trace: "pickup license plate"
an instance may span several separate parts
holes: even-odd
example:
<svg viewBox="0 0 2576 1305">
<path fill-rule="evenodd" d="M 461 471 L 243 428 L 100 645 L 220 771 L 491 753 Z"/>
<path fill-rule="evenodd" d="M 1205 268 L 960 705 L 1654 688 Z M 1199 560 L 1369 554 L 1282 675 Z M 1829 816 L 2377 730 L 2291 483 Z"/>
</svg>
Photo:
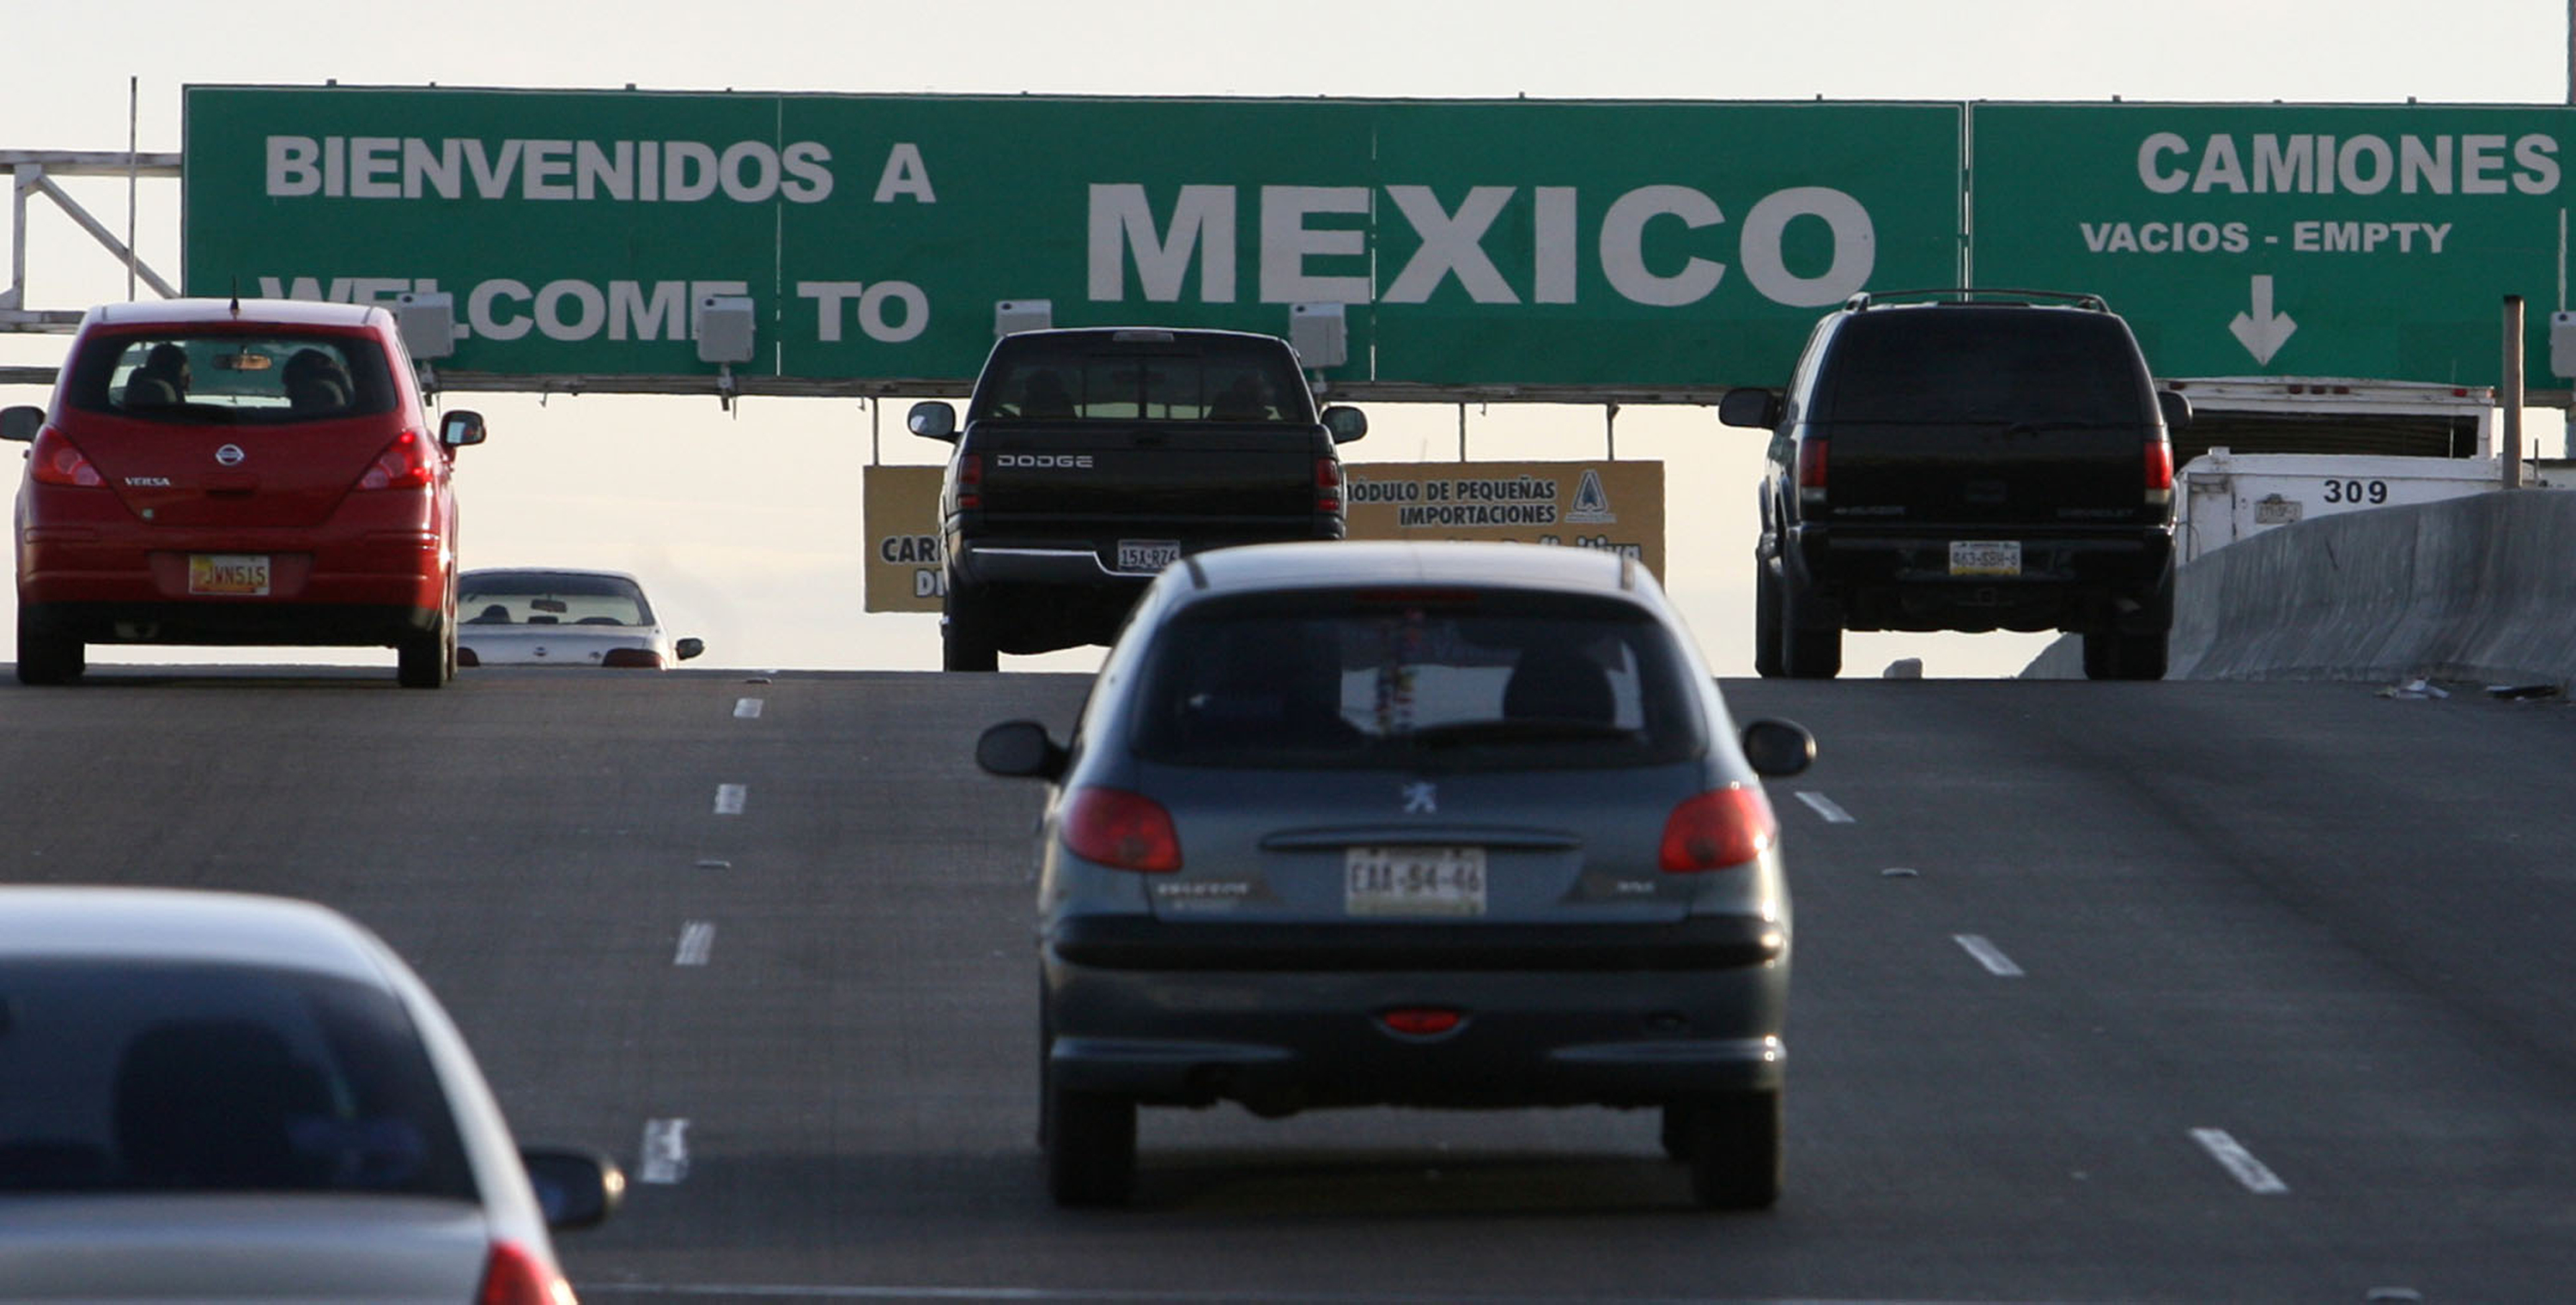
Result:
<svg viewBox="0 0 2576 1305">
<path fill-rule="evenodd" d="M 1950 546 L 1950 574 L 1956 576 L 2019 576 L 2022 571 L 2022 550 L 2020 541 L 1951 541 Z"/>
<path fill-rule="evenodd" d="M 1178 561 L 1181 553 L 1181 543 L 1171 540 L 1144 540 L 1124 539 L 1117 542 L 1116 569 L 1121 572 L 1150 574 L 1157 573 Z"/>
<path fill-rule="evenodd" d="M 1346 849 L 1346 913 L 1352 916 L 1481 916 L 1486 912 L 1486 849 L 1472 846 L 1361 846 Z"/>
<path fill-rule="evenodd" d="M 271 593 L 271 557 L 267 555 L 191 554 L 189 561 L 189 594 L 196 595 L 241 596 L 265 596 Z"/>
</svg>

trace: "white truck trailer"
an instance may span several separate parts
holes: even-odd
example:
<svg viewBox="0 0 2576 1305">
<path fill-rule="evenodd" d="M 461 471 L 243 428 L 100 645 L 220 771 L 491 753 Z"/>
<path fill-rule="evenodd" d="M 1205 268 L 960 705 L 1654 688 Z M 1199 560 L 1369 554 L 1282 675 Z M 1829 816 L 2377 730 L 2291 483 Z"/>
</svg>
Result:
<svg viewBox="0 0 2576 1305">
<path fill-rule="evenodd" d="M 2343 378 L 2234 377 L 2172 380 L 2164 384 L 2192 401 L 2194 423 L 2175 437 L 2178 560 L 2187 563 L 2204 553 L 2277 526 L 2336 513 L 2433 501 L 2494 490 L 2500 485 L 2494 393 L 2490 388 Z"/>
</svg>

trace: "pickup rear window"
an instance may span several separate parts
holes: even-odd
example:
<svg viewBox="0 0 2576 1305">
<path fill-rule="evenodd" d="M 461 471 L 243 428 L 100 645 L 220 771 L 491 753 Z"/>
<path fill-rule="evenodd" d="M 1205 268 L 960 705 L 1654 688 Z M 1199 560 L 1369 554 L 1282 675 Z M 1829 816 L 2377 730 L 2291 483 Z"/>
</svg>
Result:
<svg viewBox="0 0 2576 1305">
<path fill-rule="evenodd" d="M 2130 340 L 2118 319 L 2099 314 L 1955 308 L 1917 308 L 1865 314 L 1845 324 L 1837 338 L 1813 419 L 1837 423 L 1972 424 L 2008 423 L 2036 426 L 2141 425 L 2153 420 L 2154 401 Z"/>
<path fill-rule="evenodd" d="M 978 386 L 967 420 L 1160 420 L 1311 425 L 1316 419 L 1312 399 L 1289 354 L 1260 340 L 1193 340 L 1183 335 L 1162 349 L 1117 344 L 1102 336 L 1097 347 L 1053 345 L 1001 353 L 989 364 Z"/>
<path fill-rule="evenodd" d="M 139 335 L 93 337 L 73 363 L 68 398 L 73 409 L 160 421 L 247 424 L 287 423 L 388 413 L 395 407 L 396 393 L 383 353 L 362 337 L 284 332 L 261 334 L 233 332 L 213 335 Z"/>
</svg>

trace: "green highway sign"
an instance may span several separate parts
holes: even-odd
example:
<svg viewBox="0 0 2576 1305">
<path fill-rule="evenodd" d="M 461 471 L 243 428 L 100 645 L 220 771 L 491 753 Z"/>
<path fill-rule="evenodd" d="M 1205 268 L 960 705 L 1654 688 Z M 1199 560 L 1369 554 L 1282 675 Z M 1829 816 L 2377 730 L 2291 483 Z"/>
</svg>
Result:
<svg viewBox="0 0 2576 1305">
<path fill-rule="evenodd" d="M 2500 380 L 2502 296 L 2526 297 L 2525 372 L 2546 384 L 2548 310 L 2566 306 L 2566 217 L 2576 109 L 2549 107 L 1977 104 L 1971 108 L 1971 275 L 1979 284 L 2097 292 L 2132 323 L 2158 375 L 2331 375 L 2491 385 Z"/>
<path fill-rule="evenodd" d="M 186 91 L 184 285 L 189 293 L 390 301 L 407 291 L 451 295 L 460 335 L 441 372 L 591 382 L 715 375 L 695 347 L 694 306 L 708 295 L 753 300 L 757 356 L 732 370 L 747 381 L 960 383 L 974 376 L 994 338 L 997 303 L 1047 302 L 1056 325 L 1152 323 L 1286 333 L 1298 305 L 1340 306 L 1349 360 L 1324 374 L 1347 388 L 1528 386 L 1606 392 L 1783 379 L 1818 311 L 1869 285 L 1949 284 L 1958 278 L 1962 105 L 932 97 L 207 86 Z"/>
</svg>

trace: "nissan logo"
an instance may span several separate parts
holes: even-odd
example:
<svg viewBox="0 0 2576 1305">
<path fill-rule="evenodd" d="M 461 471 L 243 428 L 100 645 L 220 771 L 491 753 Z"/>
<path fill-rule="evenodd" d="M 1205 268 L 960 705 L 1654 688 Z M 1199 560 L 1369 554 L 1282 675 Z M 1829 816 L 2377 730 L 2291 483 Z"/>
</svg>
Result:
<svg viewBox="0 0 2576 1305">
<path fill-rule="evenodd" d="M 215 459 L 220 466 L 231 467 L 241 464 L 247 455 L 239 445 L 227 443 L 218 448 L 215 454 Z"/>
</svg>

